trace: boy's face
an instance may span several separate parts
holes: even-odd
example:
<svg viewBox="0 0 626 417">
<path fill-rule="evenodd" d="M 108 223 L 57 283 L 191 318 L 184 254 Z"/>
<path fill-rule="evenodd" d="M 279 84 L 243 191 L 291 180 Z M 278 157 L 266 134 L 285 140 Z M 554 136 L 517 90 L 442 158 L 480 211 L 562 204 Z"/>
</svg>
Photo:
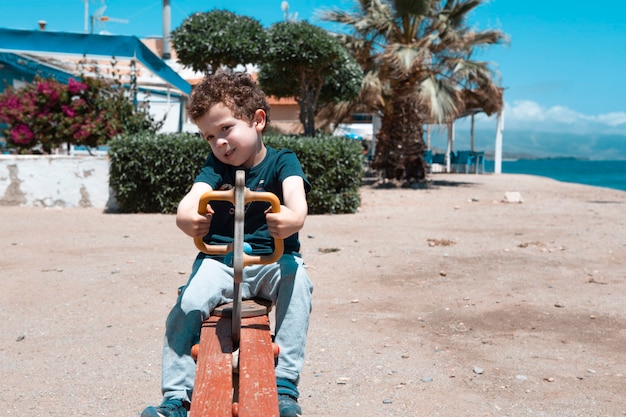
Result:
<svg viewBox="0 0 626 417">
<path fill-rule="evenodd" d="M 262 133 L 266 119 L 264 110 L 257 110 L 252 123 L 234 117 L 232 112 L 225 104 L 219 103 L 212 107 L 203 116 L 195 121 L 204 138 L 208 141 L 215 156 L 222 162 L 226 164 L 239 167 L 250 168 L 261 162 L 265 155 L 265 149 L 262 140 Z"/>
</svg>

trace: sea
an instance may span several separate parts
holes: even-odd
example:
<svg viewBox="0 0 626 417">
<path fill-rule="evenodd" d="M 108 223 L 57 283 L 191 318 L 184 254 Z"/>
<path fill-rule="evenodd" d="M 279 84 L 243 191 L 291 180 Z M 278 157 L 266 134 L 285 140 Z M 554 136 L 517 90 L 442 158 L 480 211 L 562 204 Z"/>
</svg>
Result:
<svg viewBox="0 0 626 417">
<path fill-rule="evenodd" d="M 607 188 L 626 191 L 626 160 L 585 160 L 570 158 L 551 158 L 547 159 L 530 159 L 502 160 L 502 173 L 536 175 L 551 178 L 560 181 Z M 485 172 L 494 172 L 494 161 L 486 159 L 485 164 Z"/>
</svg>

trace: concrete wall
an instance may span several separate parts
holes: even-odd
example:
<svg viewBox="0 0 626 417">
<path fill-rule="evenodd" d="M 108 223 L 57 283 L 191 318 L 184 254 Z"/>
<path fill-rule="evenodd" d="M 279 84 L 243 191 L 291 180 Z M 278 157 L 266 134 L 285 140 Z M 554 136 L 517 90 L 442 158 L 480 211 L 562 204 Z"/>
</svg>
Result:
<svg viewBox="0 0 626 417">
<path fill-rule="evenodd" d="M 70 207 L 89 207 L 112 211 L 116 209 L 117 205 L 108 186 L 109 177 L 109 162 L 107 157 L 56 155 L 39 156 L 35 155 L 0 155 L 0 206 Z"/>
</svg>

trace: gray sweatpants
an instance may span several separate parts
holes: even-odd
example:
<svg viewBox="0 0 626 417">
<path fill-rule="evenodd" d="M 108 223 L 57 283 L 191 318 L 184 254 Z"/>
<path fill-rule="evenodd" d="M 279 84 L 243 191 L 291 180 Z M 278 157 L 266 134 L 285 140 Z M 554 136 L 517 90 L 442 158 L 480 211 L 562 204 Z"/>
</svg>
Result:
<svg viewBox="0 0 626 417">
<path fill-rule="evenodd" d="M 190 355 L 191 347 L 198 342 L 202 322 L 218 304 L 232 301 L 233 279 L 233 269 L 211 258 L 198 258 L 194 263 L 191 276 L 167 318 L 162 361 L 162 391 L 165 399 L 180 399 L 191 403 L 196 366 L 193 359 Z M 275 304 L 276 321 L 275 326 L 275 342 L 281 347 L 276 370 L 276 377 L 288 379 L 297 383 L 304 361 L 305 345 L 311 307 L 311 297 L 313 288 L 300 257 L 291 255 L 283 255 L 277 262 L 269 265 L 254 265 L 243 268 L 242 298 L 260 297 L 270 300 Z"/>
</svg>

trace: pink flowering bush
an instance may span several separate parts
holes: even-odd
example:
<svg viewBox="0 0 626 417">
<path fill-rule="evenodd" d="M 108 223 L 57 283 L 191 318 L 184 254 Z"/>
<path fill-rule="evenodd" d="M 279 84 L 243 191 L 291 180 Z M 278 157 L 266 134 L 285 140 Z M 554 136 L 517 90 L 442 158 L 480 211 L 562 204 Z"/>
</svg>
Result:
<svg viewBox="0 0 626 417">
<path fill-rule="evenodd" d="M 34 82 L 20 89 L 8 88 L 0 96 L 0 122 L 7 126 L 2 132 L 9 147 L 16 148 L 21 153 L 26 153 L 40 145 L 44 153 L 48 153 L 65 143 L 93 147 L 103 144 L 118 134 L 127 133 L 131 134 L 146 131 L 154 133 L 161 126 L 149 116 L 146 110 L 136 110 L 127 96 L 127 92 L 117 84 L 109 84 L 97 79 L 86 79 L 82 81 L 70 79 L 67 85 L 52 79 L 37 78 Z"/>
</svg>

